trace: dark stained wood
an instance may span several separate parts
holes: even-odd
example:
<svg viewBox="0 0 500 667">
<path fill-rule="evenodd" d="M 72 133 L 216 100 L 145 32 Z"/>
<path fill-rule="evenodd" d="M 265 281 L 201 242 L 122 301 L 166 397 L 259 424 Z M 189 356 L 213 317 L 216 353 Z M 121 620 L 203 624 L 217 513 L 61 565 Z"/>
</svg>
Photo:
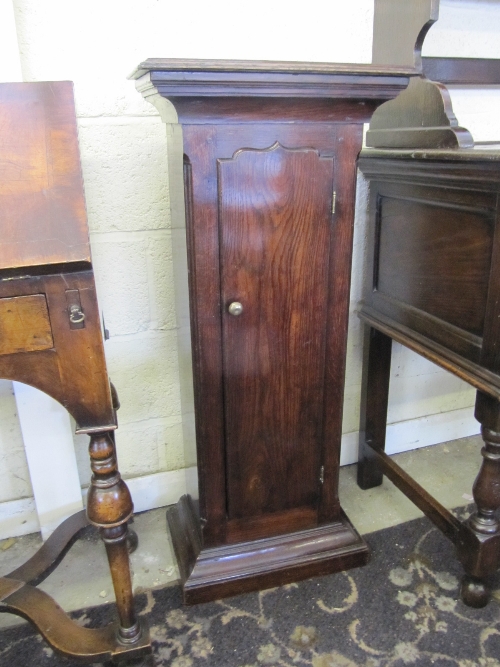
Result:
<svg viewBox="0 0 500 667">
<path fill-rule="evenodd" d="M 355 161 L 362 144 L 363 122 L 388 93 L 387 82 L 399 82 L 394 73 L 383 76 L 372 68 L 304 71 L 290 63 L 286 69 L 254 68 L 253 62 L 235 69 L 233 65 L 152 61 L 138 73 L 137 88 L 158 108 L 167 122 L 171 101 L 182 124 L 194 390 L 199 481 L 199 519 L 186 498 L 167 514 L 181 573 L 185 600 L 199 601 L 287 581 L 365 562 L 367 552 L 356 539 L 332 546 L 327 558 L 321 553 L 323 537 L 345 522 L 337 495 L 355 191 Z M 258 543 L 277 539 L 276 545 L 305 540 L 304 534 L 317 530 L 322 537 L 312 541 L 303 564 L 292 562 L 285 575 L 273 560 L 254 556 L 261 565 L 249 573 L 245 570 Z M 212 574 L 204 576 L 213 550 L 229 550 Z M 224 571 L 240 548 L 245 555 L 227 582 Z M 244 306 L 241 315 L 230 315 L 227 308 L 235 301 Z"/>
<path fill-rule="evenodd" d="M 350 167 L 355 163 L 362 137 L 362 129 L 360 125 L 342 126 L 337 138 L 339 149 L 335 157 L 335 199 L 334 230 L 332 240 L 327 309 L 329 314 L 327 325 L 325 364 L 324 411 L 324 429 L 322 459 L 323 468 L 320 503 L 318 509 L 318 522 L 323 523 L 336 520 L 340 509 L 338 494 L 339 456 L 342 428 L 343 402 L 347 341 L 347 325 L 349 316 L 350 288 L 353 235 L 352 213 L 355 200 L 356 173 Z"/>
<path fill-rule="evenodd" d="M 380 331 L 365 324 L 363 354 L 362 379 L 359 442 L 359 460 L 357 472 L 357 483 L 363 489 L 368 489 L 382 484 L 383 474 L 378 464 L 378 459 L 373 451 L 383 451 L 385 447 L 387 415 L 391 361 L 392 339 Z"/>
<path fill-rule="evenodd" d="M 368 434 L 361 450 L 360 485 L 379 481 L 380 469 L 453 541 L 465 571 L 461 591 L 462 600 L 470 606 L 479 607 L 486 605 L 490 597 L 489 580 L 500 565 L 500 527 L 496 514 L 500 504 L 500 389 L 499 358 L 500 338 L 499 315 L 500 273 L 498 228 L 500 192 L 500 152 L 492 147 L 477 149 L 407 151 L 388 150 L 364 151 L 359 163 L 370 182 L 369 225 L 369 264 L 360 315 L 381 336 L 399 341 L 477 387 L 476 417 L 481 424 L 484 443 L 482 465 L 472 491 L 477 509 L 467 521 L 459 524 L 424 490 L 382 452 L 385 437 L 386 397 L 380 398 L 380 384 L 388 382 L 390 360 L 386 355 L 376 363 L 370 344 L 364 371 L 367 384 L 362 408 L 361 425 L 374 419 L 377 439 Z"/>
<path fill-rule="evenodd" d="M 180 498 L 177 504 L 167 510 L 167 524 L 169 528 L 182 582 L 187 580 L 195 565 L 199 555 L 203 547 L 203 538 L 200 520 L 199 505 L 197 507 L 190 495 L 185 495 Z"/>
<path fill-rule="evenodd" d="M 167 514 L 183 584 L 184 601 L 188 604 L 195 604 L 212 600 L 219 596 L 225 597 L 284 584 L 316 576 L 324 575 L 364 564 L 368 561 L 369 554 L 365 543 L 342 512 L 337 522 L 285 535 L 201 549 L 198 515 L 190 498 L 185 495 Z"/>
<path fill-rule="evenodd" d="M 131 575 L 128 548 L 128 522 L 132 517 L 133 505 L 129 490 L 118 471 L 115 442 L 112 433 L 100 432 L 91 435 L 89 451 L 91 461 L 92 477 L 87 500 L 87 513 L 89 522 L 99 528 L 106 548 L 117 604 L 117 608 L 120 621 L 118 635 L 120 641 L 133 644 L 139 640 L 142 630 L 134 608 Z"/>
<path fill-rule="evenodd" d="M 449 93 L 444 85 L 421 78 L 412 78 L 408 88 L 395 99 L 385 103 L 375 111 L 366 136 L 366 146 L 377 148 L 425 148 L 434 149 L 445 148 L 472 147 L 474 143 L 471 135 L 467 129 L 460 126 L 454 114 Z"/>
<path fill-rule="evenodd" d="M 1 580 L 2 611 L 18 614 L 31 621 L 53 648 L 66 655 L 90 662 L 102 659 L 134 658 L 152 651 L 147 626 L 139 623 L 135 614 L 128 551 L 128 525 L 133 508 L 129 492 L 117 469 L 113 432 L 117 425 L 115 410 L 119 405 L 115 391 L 112 395 L 106 368 L 94 277 L 92 271 L 76 130 L 75 110 L 71 82 L 0 85 L 0 377 L 27 383 L 45 392 L 60 402 L 75 418 L 78 432 L 91 434 L 90 452 L 93 474 L 88 496 L 86 521 L 79 514 L 65 522 L 35 556 L 8 577 Z M 82 628 L 69 618 L 50 597 L 27 583 L 37 584 L 55 568 L 82 529 L 89 521 L 99 528 L 105 543 L 116 597 L 119 623 L 100 630 Z"/>
<path fill-rule="evenodd" d="M 370 175 L 372 166 L 375 172 L 392 173 L 393 181 L 406 180 L 410 174 L 415 185 L 421 184 L 428 185 L 425 180 L 425 167 L 421 169 L 423 162 L 419 161 L 424 159 L 430 163 L 440 163 L 440 180 L 443 181 L 449 176 L 457 177 L 464 174 L 468 181 L 474 182 L 478 191 L 489 191 L 491 187 L 490 183 L 495 183 L 499 181 L 498 169 L 495 165 L 499 160 L 500 141 L 491 142 L 475 142 L 473 147 L 465 149 L 444 148 L 437 150 L 427 150 L 421 147 L 401 149 L 365 148 L 360 155 L 360 161 L 370 157 L 364 164 L 363 172 Z M 473 201 L 473 195 L 465 191 L 454 195 L 465 200 Z M 481 187 L 480 182 L 483 177 L 487 179 L 485 188 Z M 398 173 L 394 173 L 394 161 L 398 162 Z M 477 174 L 475 170 L 481 164 L 481 175 Z"/>
<path fill-rule="evenodd" d="M 209 115 L 213 124 L 230 125 L 239 124 L 244 121 L 249 123 L 266 121 L 267 123 L 344 122 L 348 119 L 354 123 L 368 122 L 373 112 L 387 98 L 374 96 L 380 92 L 375 89 L 373 98 L 358 100 L 327 98 L 297 98 L 292 106 L 285 97 L 244 97 L 233 100 L 223 97 L 219 98 L 175 96 L 176 111 L 181 124 L 204 124 L 203 119 Z M 349 87 L 346 87 L 346 94 L 350 94 Z"/>
<path fill-rule="evenodd" d="M 228 544 L 265 538 L 270 534 L 277 535 L 295 532 L 317 525 L 318 521 L 318 513 L 316 507 L 296 507 L 281 511 L 271 512 L 235 519 L 228 519 L 226 529 L 226 540 Z M 319 476 L 316 476 L 316 486 L 318 486 Z"/>
<path fill-rule="evenodd" d="M 0 269 L 78 262 L 90 263 L 90 251 L 77 138 L 76 122 L 72 82 L 53 82 L 25 84 L 19 83 L 1 83 L 0 128 L 0 225 L 2 232 L 0 239 Z"/>
<path fill-rule="evenodd" d="M 314 506 L 318 503 L 321 443 L 323 431 L 323 397 L 326 332 L 324 305 L 328 291 L 333 192 L 333 158 L 321 158 L 316 151 L 304 149 L 288 150 L 277 143 L 265 151 L 241 150 L 230 160 L 220 160 L 218 167 L 222 277 L 223 367 L 225 402 L 225 429 L 227 444 L 228 518 L 241 518 L 298 507 Z M 234 317 L 228 310 L 232 301 L 242 302 L 243 314 Z"/>
<path fill-rule="evenodd" d="M 494 226 L 491 213 L 477 207 L 469 210 L 451 202 L 438 189 L 434 188 L 430 199 L 415 199 L 414 190 L 406 200 L 403 193 L 397 198 L 379 192 L 375 289 L 381 293 L 474 334 L 482 336 L 484 324 L 487 292 L 491 261 L 492 241 Z M 457 285 L 460 285 L 460 299 L 457 299 Z"/>
<path fill-rule="evenodd" d="M 484 293 L 489 295 L 486 300 L 483 330 L 483 343 L 481 351 L 480 363 L 482 367 L 500 376 L 500 208 L 498 204 L 498 192 L 497 194 L 497 204 L 492 223 L 493 229 L 490 235 L 490 255 L 488 284 L 484 286 Z M 468 283 L 470 283 L 470 269 L 467 273 Z"/>
<path fill-rule="evenodd" d="M 426 336 L 416 332 L 409 326 L 402 325 L 393 318 L 382 314 L 377 310 L 364 304 L 359 312 L 360 318 L 373 327 L 389 336 L 393 339 L 445 369 L 453 373 L 479 390 L 494 396 L 500 400 L 500 389 L 497 375 L 483 368 L 479 363 L 475 363 L 444 346 L 437 343 Z"/>
<path fill-rule="evenodd" d="M 159 109 L 165 122 L 172 122 L 171 108 L 162 98 L 173 101 L 180 123 L 206 124 L 206 119 L 210 116 L 210 123 L 235 123 L 243 121 L 267 122 L 319 121 L 368 122 L 374 109 L 384 101 L 393 98 L 408 85 L 408 76 L 417 73 L 413 68 L 384 68 L 368 65 L 355 65 L 315 63 L 280 63 L 260 61 L 218 61 L 159 59 L 151 59 L 141 64 L 130 77 L 135 79 L 138 90 Z"/>
<path fill-rule="evenodd" d="M 373 250 L 368 259 L 368 272 L 371 282 L 365 291 L 363 312 L 369 317 L 383 321 L 386 317 L 398 326 L 399 335 L 414 338 L 414 344 L 428 346 L 430 354 L 445 360 L 452 367 L 475 377 L 479 390 L 487 384 L 499 386 L 498 378 L 482 360 L 486 349 L 483 343 L 484 326 L 489 322 L 495 326 L 494 301 L 487 301 L 488 287 L 492 278 L 492 253 L 497 244 L 496 237 L 497 197 L 500 190 L 500 173 L 498 160 L 468 162 L 465 150 L 456 153 L 456 160 L 451 152 L 441 155 L 441 161 L 420 155 L 395 158 L 396 151 L 391 151 L 385 160 L 376 156 L 369 158 L 367 152 L 358 163 L 373 183 L 370 196 L 370 244 Z"/>
<path fill-rule="evenodd" d="M 223 410 L 221 327 L 221 312 L 217 180 L 217 152 L 218 136 L 215 126 L 184 126 L 183 131 L 184 147 L 190 179 L 186 181 L 186 197 L 188 216 L 186 220 L 187 244 L 189 271 L 189 291 L 197 449 L 198 467 L 200 516 L 206 521 L 203 532 L 204 545 L 222 544 L 225 539 L 226 507 L 225 487 L 226 483 Z"/>
<path fill-rule="evenodd" d="M 289 61 L 235 60 L 163 58 L 151 58 L 139 64 L 129 78 L 136 79 L 149 72 L 190 72 L 197 73 L 200 77 L 217 73 L 225 75 L 233 73 L 233 80 L 239 82 L 245 74 L 258 73 L 265 74 L 268 81 L 273 82 L 269 75 L 278 74 L 285 80 L 284 76 L 306 79 L 315 75 L 322 75 L 323 81 L 326 75 L 364 75 L 369 74 L 379 77 L 386 77 L 412 73 L 414 68 L 410 66 L 390 67 L 367 64 L 311 62 Z M 226 76 L 222 79 L 226 82 L 232 80 Z"/>
<path fill-rule="evenodd" d="M 277 99 L 293 97 L 315 99 L 327 98 L 350 101 L 359 100 L 390 100 L 408 85 L 408 74 L 404 73 L 387 71 L 383 74 L 368 70 L 360 73 L 346 71 L 333 74 L 314 74 L 302 75 L 298 73 L 273 74 L 273 72 L 255 73 L 244 70 L 234 74 L 191 71 L 187 68 L 184 72 L 154 70 L 142 76 L 137 85 L 145 95 L 153 94 L 153 86 L 162 94 L 181 99 L 196 97 L 215 99 L 222 97 L 242 96 L 262 99 L 269 98 Z"/>
<path fill-rule="evenodd" d="M 226 453 L 223 445 L 227 439 L 223 423 L 221 371 L 215 372 L 220 347 L 213 342 L 221 339 L 222 333 L 220 316 L 223 300 L 220 293 L 219 242 L 219 196 L 217 192 L 217 159 L 230 159 L 241 146 L 268 148 L 276 142 L 297 148 L 322 145 L 327 156 L 335 154 L 340 144 L 345 149 L 337 156 L 340 169 L 335 172 L 335 180 L 327 200 L 332 201 L 333 187 L 337 192 L 334 224 L 331 270 L 329 278 L 331 306 L 326 310 L 334 319 L 329 327 L 328 348 L 325 381 L 325 442 L 340 442 L 343 380 L 349 286 L 350 252 L 352 241 L 352 204 L 354 193 L 354 173 L 350 168 L 361 143 L 361 128 L 341 125 L 337 132 L 324 126 L 302 124 L 299 132 L 295 126 L 238 126 L 236 131 L 188 125 L 184 127 L 184 147 L 189 160 L 193 192 L 188 194 L 189 209 L 198 226 L 192 230 L 191 265 L 192 282 L 197 288 L 191 292 L 193 330 L 205 333 L 194 341 L 194 355 L 195 393 L 198 398 L 197 430 L 199 441 L 205 444 L 204 452 L 199 452 L 199 465 L 209 472 L 200 483 L 200 510 L 207 523 L 204 528 L 205 544 L 219 543 L 225 539 L 224 533 L 212 542 L 211 527 L 215 525 L 222 531 L 226 519 L 227 495 L 221 493 L 226 481 Z M 338 459 L 332 448 L 325 448 L 324 477 L 329 479 L 327 499 L 323 500 L 325 519 L 338 517 L 339 507 L 337 493 Z M 211 162 L 206 159 L 207 152 L 212 154 Z M 207 198 L 207 185 L 213 193 Z"/>
<path fill-rule="evenodd" d="M 475 86 L 490 85 L 500 85 L 500 59 L 464 58 L 452 58 L 422 57 L 423 68 L 423 72 L 427 79 L 434 81 L 438 81 L 446 85 L 471 85 Z"/>
<path fill-rule="evenodd" d="M 458 555 L 467 573 L 462 582 L 461 593 L 464 602 L 473 607 L 484 607 L 488 602 L 490 597 L 489 578 L 500 568 L 500 525 L 497 514 L 500 504 L 500 403 L 496 398 L 477 392 L 475 415 L 482 425 L 481 429 L 484 445 L 481 451 L 483 459 L 480 470 L 473 486 L 473 493 L 476 509 L 466 522 L 462 524 L 457 546 Z"/>
<path fill-rule="evenodd" d="M 207 546 L 223 543 L 227 539 L 226 449 L 225 444 L 222 357 L 222 304 L 219 235 L 219 219 L 218 160 L 230 160 L 240 148 L 269 149 L 276 142 L 296 150 L 321 145 L 326 156 L 335 156 L 339 168 L 335 170 L 328 201 L 332 202 L 333 189 L 337 192 L 331 237 L 328 309 L 320 308 L 323 317 L 330 317 L 325 354 L 324 404 L 325 418 L 322 442 L 340 442 L 341 433 L 342 403 L 352 237 L 352 203 L 354 199 L 355 172 L 351 169 L 361 143 L 361 126 L 343 124 L 331 127 L 320 124 L 303 123 L 299 128 L 293 125 L 240 125 L 230 128 L 208 125 L 184 125 L 184 149 L 187 161 L 187 181 L 188 241 L 191 287 L 190 297 L 193 344 L 193 368 L 195 380 L 196 424 L 198 443 L 203 442 L 203 447 L 198 447 L 199 470 L 207 471 L 200 476 L 200 514 L 206 521 L 203 532 L 204 542 Z M 329 521 L 338 517 L 339 507 L 337 488 L 338 458 L 335 447 L 325 446 L 321 456 L 327 485 L 321 496 L 318 520 Z M 319 465 L 316 477 L 320 480 Z M 323 336 L 321 327 L 318 336 Z"/>
</svg>

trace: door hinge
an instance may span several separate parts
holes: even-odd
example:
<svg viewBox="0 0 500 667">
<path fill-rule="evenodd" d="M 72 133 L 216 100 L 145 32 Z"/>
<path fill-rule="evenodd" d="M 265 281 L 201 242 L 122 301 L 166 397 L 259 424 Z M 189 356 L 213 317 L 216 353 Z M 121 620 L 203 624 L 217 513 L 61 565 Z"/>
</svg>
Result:
<svg viewBox="0 0 500 667">
<path fill-rule="evenodd" d="M 324 482 L 324 466 L 321 466 L 320 471 L 320 483 L 323 484 Z"/>
<path fill-rule="evenodd" d="M 332 200 L 332 215 L 336 214 L 335 213 L 336 205 L 336 191 L 333 191 Z"/>
</svg>

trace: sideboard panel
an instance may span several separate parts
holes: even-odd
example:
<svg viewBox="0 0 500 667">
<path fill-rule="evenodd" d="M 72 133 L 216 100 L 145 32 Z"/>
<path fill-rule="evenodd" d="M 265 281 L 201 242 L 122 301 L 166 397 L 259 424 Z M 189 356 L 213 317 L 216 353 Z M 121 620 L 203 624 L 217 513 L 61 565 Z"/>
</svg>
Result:
<svg viewBox="0 0 500 667">
<path fill-rule="evenodd" d="M 438 198 L 442 190 L 437 190 L 433 193 L 434 199 L 418 199 L 410 195 L 397 197 L 379 195 L 378 210 L 378 237 L 377 278 L 376 287 L 378 291 L 473 334 L 482 335 L 485 314 L 487 289 L 491 260 L 491 251 L 494 223 L 491 213 L 485 210 L 460 209 L 457 204 L 445 203 Z M 456 284 L 460 284 L 460 299 L 456 298 Z"/>
<path fill-rule="evenodd" d="M 321 441 L 323 426 L 323 400 L 328 281 L 333 192 L 333 158 L 322 158 L 312 149 L 289 150 L 277 144 L 264 151 L 239 150 L 234 159 L 219 161 L 220 232 L 221 240 L 223 350 L 226 450 L 228 478 L 227 501 L 229 518 L 240 518 L 297 507 L 316 506 L 319 498 Z M 233 316 L 229 310 L 231 302 L 242 302 L 243 312 Z"/>
</svg>

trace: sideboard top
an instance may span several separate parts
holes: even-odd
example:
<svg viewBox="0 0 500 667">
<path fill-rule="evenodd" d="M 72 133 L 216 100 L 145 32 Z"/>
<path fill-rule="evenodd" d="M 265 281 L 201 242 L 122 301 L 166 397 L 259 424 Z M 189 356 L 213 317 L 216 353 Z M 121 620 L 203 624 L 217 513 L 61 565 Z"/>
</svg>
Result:
<svg viewBox="0 0 500 667">
<path fill-rule="evenodd" d="M 129 78 L 136 79 L 136 88 L 146 97 L 157 94 L 172 101 L 177 108 L 179 100 L 208 98 L 221 100 L 225 98 L 241 99 L 301 99 L 348 100 L 360 102 L 371 100 L 381 101 L 394 98 L 408 85 L 409 77 L 418 74 L 415 69 L 357 64 L 224 60 L 157 59 L 153 58 L 142 62 Z"/>
<path fill-rule="evenodd" d="M 129 78 L 136 79 L 151 71 L 192 72 L 210 72 L 253 73 L 317 74 L 371 75 L 405 77 L 418 74 L 417 69 L 405 67 L 395 67 L 367 64 L 315 62 L 285 61 L 273 61 L 194 59 L 185 59 L 151 58 L 139 64 Z"/>
<path fill-rule="evenodd" d="M 365 163 L 364 158 L 376 159 L 377 158 L 419 161 L 464 162 L 500 163 L 500 142 L 477 142 L 473 147 L 452 149 L 448 148 L 419 148 L 408 149 L 364 148 L 360 154 L 360 159 Z"/>
</svg>

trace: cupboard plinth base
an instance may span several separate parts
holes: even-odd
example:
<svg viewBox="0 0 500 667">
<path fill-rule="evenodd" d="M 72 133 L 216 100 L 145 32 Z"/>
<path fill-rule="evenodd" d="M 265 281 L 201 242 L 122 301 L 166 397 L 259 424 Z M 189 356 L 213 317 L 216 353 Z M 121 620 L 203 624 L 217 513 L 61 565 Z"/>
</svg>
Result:
<svg viewBox="0 0 500 667">
<path fill-rule="evenodd" d="M 200 521 L 193 502 L 190 496 L 183 496 L 178 503 L 167 511 L 167 519 L 181 576 L 184 602 L 188 604 L 200 603 L 285 584 L 341 571 L 366 564 L 370 556 L 368 547 L 343 512 L 339 521 L 296 532 L 245 542 L 202 549 Z"/>
</svg>

